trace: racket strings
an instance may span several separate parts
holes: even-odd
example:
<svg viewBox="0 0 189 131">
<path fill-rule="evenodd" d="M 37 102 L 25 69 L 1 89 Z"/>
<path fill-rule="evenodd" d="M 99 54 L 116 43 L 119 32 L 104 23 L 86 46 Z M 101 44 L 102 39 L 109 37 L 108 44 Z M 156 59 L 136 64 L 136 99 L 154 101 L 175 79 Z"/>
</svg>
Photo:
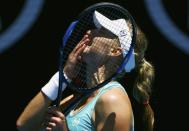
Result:
<svg viewBox="0 0 189 131">
<path fill-rule="evenodd" d="M 83 64 L 83 66 L 86 66 L 80 69 L 80 73 L 78 74 L 79 78 L 78 77 L 77 80 L 78 82 L 78 78 L 79 80 L 82 84 L 80 84 L 80 88 L 88 88 L 90 87 L 86 86 L 86 84 L 89 80 L 90 81 L 92 80 L 88 77 L 84 75 L 87 75 L 87 70 L 92 70 L 97 67 L 94 65 L 92 65 L 88 66 L 87 64 Z M 94 61 L 96 62 L 94 63 L 100 63 L 105 59 L 99 59 L 96 57 L 92 57 L 91 60 Z M 94 44 L 90 46 L 94 46 L 90 48 L 97 48 L 98 50 L 102 50 L 99 52 L 104 52 L 105 48 L 100 48 L 94 45 Z M 101 39 L 96 42 L 101 42 L 104 40 Z M 98 84 L 97 82 L 96 84 Z M 82 79 L 83 78 L 85 79 Z"/>
<path fill-rule="evenodd" d="M 119 66 L 120 64 L 120 62 L 116 63 L 114 62 L 116 61 L 113 61 L 109 60 L 109 65 L 111 70 L 107 73 L 104 74 L 107 75 L 105 74 L 109 74 L 111 76 L 116 70 Z M 100 63 L 104 61 L 105 59 L 105 57 L 97 61 L 98 58 L 94 57 L 92 60 L 97 62 L 95 63 Z M 86 80 L 81 80 L 83 79 L 80 80 L 83 84 L 79 87 L 82 88 L 85 82 L 86 83 L 88 81 L 90 80 L 88 79 L 87 78 L 89 78 L 90 77 L 86 77 L 86 78 Z M 104 48 L 95 47 L 95 46 L 94 44 L 94 48 L 96 48 L 100 50 L 102 51 L 100 52 L 104 52 L 106 50 L 104 46 Z M 104 39 L 102 38 L 97 41 L 98 42 L 99 42 L 103 44 Z M 84 70 L 84 73 L 81 69 L 81 75 L 84 74 L 86 74 L 86 70 Z M 111 49 L 112 47 L 113 49 L 113 42 L 108 44 L 112 45 Z M 96 68 L 95 64 L 94 66 L 89 67 L 91 68 Z M 96 82 L 96 84 L 94 86 L 98 85 L 100 83 Z M 90 86 L 88 87 L 85 86 L 85 88 L 92 88 Z M 103 79 L 101 78 L 95 78 L 98 79 Z M 105 81 L 103 80 L 102 80 L 101 83 Z M 105 77 L 107 76 L 103 76 Z"/>
<path fill-rule="evenodd" d="M 111 61 L 110 59 L 109 62 L 110 60 L 109 64 L 111 71 L 107 73 L 111 75 L 116 71 L 112 71 L 115 70 L 118 66 L 119 68 L 120 63 L 113 63 L 116 61 L 112 62 Z M 86 87 L 86 83 L 86 82 L 92 80 L 88 78 L 90 77 L 86 77 L 86 79 L 80 79 L 83 77 L 79 77 L 82 84 L 80 85 L 80 89 L 81 88 L 85 87 L 86 88 L 91 88 L 90 86 L 88 87 L 89 86 Z M 95 57 L 91 57 L 93 58 L 91 59 L 97 63 L 102 63 L 106 59 L 108 59 L 104 57 L 101 59 L 99 59 Z M 87 74 L 86 71 L 86 70 L 80 70 L 80 74 L 79 72 L 78 76 L 82 76 L 83 74 Z M 95 47 L 95 46 L 94 44 L 94 48 L 97 48 L 102 51 L 99 52 L 103 52 L 107 49 L 103 48 Z M 95 66 L 90 66 L 84 65 L 86 66 L 91 69 L 87 69 L 89 70 L 91 70 L 97 67 L 94 65 Z M 102 43 L 103 39 L 103 38 L 97 41 L 98 42 Z M 94 85 L 94 82 L 93 85 L 96 86 L 97 84 L 98 86 L 99 82 L 95 82 L 97 83 Z M 101 77 L 102 82 L 101 80 L 101 83 L 105 81 L 104 80 L 103 81 Z M 101 78 L 97 78 L 95 79 L 99 79 Z M 110 44 L 113 45 L 113 44 L 114 43 Z M 112 72 L 111 74 L 109 73 Z M 106 77 L 106 76 L 102 76 L 105 77 Z M 104 74 L 106 75 L 106 73 Z"/>
<path fill-rule="evenodd" d="M 67 42 L 65 50 L 64 50 L 67 57 L 67 58 L 64 59 L 66 63 L 68 57 L 70 53 L 83 37 L 87 31 L 88 30 L 95 27 L 93 21 L 92 17 L 94 10 L 92 10 L 82 17 L 75 28 L 74 29 L 71 36 L 69 38 Z M 91 89 L 96 87 L 96 86 L 101 83 L 96 82 L 96 84 L 92 86 L 88 85 L 88 82 L 92 80 L 91 79 L 88 75 L 87 72 L 88 74 L 87 70 L 91 70 L 95 68 L 97 68 L 95 64 L 93 65 L 88 66 L 86 62 L 80 61 L 79 60 L 75 69 L 76 70 L 78 70 L 78 72 L 73 80 L 74 85 L 78 88 L 83 90 L 84 89 Z M 117 19 L 122 18 L 126 19 L 128 23 L 131 23 L 131 21 L 129 18 L 130 17 L 126 15 L 122 12 L 114 8 L 106 7 L 104 8 L 97 8 L 95 9 L 107 17 L 112 20 L 116 20 Z M 120 57 L 120 60 L 116 61 L 109 59 L 108 62 L 108 67 L 110 70 L 104 73 L 109 75 L 110 79 L 114 73 L 115 74 L 117 70 L 123 62 L 123 57 Z M 98 63 L 102 63 L 107 59 L 106 57 L 102 57 L 100 60 L 98 57 L 92 56 L 94 57 L 91 57 L 93 62 Z M 90 47 L 92 48 L 96 48 L 99 52 L 106 52 L 106 48 L 104 46 L 100 47 L 99 47 L 95 45 L 90 45 L 94 47 Z M 123 45 L 122 47 L 121 45 L 122 50 L 129 50 L 131 46 L 132 45 L 126 45 L 128 46 Z M 132 26 L 128 28 L 130 29 L 131 39 L 133 36 L 133 29 L 132 24 L 129 24 Z M 104 39 L 102 38 L 95 42 L 98 42 L 103 43 Z M 114 48 L 114 43 L 109 42 L 110 45 L 111 43 L 111 48 Z M 106 81 L 107 78 L 106 77 L 103 81 L 99 81 L 102 83 L 102 82 Z M 119 27 L 115 28 L 112 26 L 111 28 L 115 30 Z M 129 41 L 128 37 L 125 41 Z"/>
<path fill-rule="evenodd" d="M 77 79 L 76 80 L 77 82 L 80 81 L 80 83 L 83 83 L 81 84 L 80 85 L 81 88 L 84 87 L 86 88 L 86 82 L 89 80 L 87 76 L 85 81 L 85 79 L 81 79 L 86 77 L 83 75 L 86 75 L 86 71 L 87 65 L 85 64 L 81 64 L 80 62 L 80 66 L 75 66 L 77 67 L 76 70 L 80 70 L 80 73 L 77 74 Z M 97 61 L 97 58 L 93 57 L 92 60 L 95 61 L 96 61 L 96 63 L 103 61 L 103 59 L 100 59 L 100 61 Z M 93 66 L 91 66 L 89 70 L 92 68 L 92 69 L 97 67 Z M 101 39 L 96 42 L 101 42 L 104 40 L 102 39 Z M 102 48 L 101 52 L 104 52 L 105 48 Z M 100 48 L 99 47 L 95 47 L 95 44 L 93 48 L 99 48 L 100 51 Z"/>
</svg>

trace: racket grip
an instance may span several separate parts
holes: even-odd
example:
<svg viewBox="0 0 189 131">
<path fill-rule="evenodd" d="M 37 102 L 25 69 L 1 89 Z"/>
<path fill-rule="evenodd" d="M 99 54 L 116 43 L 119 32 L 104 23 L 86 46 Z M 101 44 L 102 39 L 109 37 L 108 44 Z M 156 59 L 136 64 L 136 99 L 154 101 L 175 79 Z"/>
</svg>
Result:
<svg viewBox="0 0 189 131">
<path fill-rule="evenodd" d="M 41 90 L 49 99 L 53 101 L 56 100 L 56 99 L 58 95 L 59 80 L 59 72 L 56 72 L 45 86 L 42 87 Z M 62 92 L 66 89 L 67 85 L 67 84 L 63 82 L 62 85 Z M 65 78 L 66 78 L 68 82 L 72 82 L 71 81 L 65 74 L 66 73 L 63 73 Z"/>
</svg>

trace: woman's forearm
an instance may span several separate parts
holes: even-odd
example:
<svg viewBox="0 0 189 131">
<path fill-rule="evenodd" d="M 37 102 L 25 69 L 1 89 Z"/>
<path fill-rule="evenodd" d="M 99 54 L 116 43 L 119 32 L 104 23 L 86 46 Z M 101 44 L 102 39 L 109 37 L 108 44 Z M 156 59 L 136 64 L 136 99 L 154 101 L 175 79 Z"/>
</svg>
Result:
<svg viewBox="0 0 189 131">
<path fill-rule="evenodd" d="M 42 122 L 43 122 L 46 111 L 46 110 L 49 106 L 51 104 L 51 100 L 47 97 L 40 91 L 29 103 L 24 110 L 18 119 L 16 125 L 17 123 L 17 127 L 19 131 L 27 131 L 25 130 L 30 131 L 30 130 L 32 131 L 40 129 Z"/>
</svg>

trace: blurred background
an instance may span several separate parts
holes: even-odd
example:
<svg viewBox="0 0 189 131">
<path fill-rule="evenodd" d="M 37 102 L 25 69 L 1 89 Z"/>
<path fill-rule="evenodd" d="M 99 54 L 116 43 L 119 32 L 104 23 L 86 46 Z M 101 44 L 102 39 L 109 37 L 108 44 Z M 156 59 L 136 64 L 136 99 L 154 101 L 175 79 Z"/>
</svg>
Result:
<svg viewBox="0 0 189 131">
<path fill-rule="evenodd" d="M 78 14 L 84 9 L 93 4 L 102 1 L 96 0 L 71 0 L 67 1 L 59 0 L 55 1 L 45 0 L 1 0 L 0 5 L 0 71 L 1 113 L 3 122 L 9 123 L 10 130 L 15 130 L 15 124 L 16 120 L 27 104 L 58 69 L 58 50 L 61 43 L 63 34 L 71 22 L 76 19 Z M 156 73 L 152 97 L 152 107 L 154 110 L 156 119 L 155 126 L 155 131 L 163 131 L 168 129 L 173 130 L 189 130 L 187 125 L 188 111 L 187 92 L 189 76 L 189 20 L 189 0 L 176 1 L 168 0 L 119 0 L 119 2 L 115 0 L 109 1 L 111 2 L 119 4 L 128 9 L 133 16 L 137 23 L 145 33 L 149 41 L 149 45 L 146 55 L 146 59 L 152 62 L 155 67 Z"/>
</svg>

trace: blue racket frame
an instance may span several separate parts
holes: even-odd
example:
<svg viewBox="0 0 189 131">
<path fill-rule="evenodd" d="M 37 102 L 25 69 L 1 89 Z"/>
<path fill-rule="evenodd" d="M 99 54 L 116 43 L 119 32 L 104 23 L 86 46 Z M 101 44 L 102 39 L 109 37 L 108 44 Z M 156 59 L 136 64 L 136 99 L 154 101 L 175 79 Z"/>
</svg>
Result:
<svg viewBox="0 0 189 131">
<path fill-rule="evenodd" d="M 83 96 L 88 96 L 89 94 L 103 86 L 112 80 L 114 80 L 119 73 L 123 70 L 125 66 L 128 62 L 133 52 L 136 41 L 136 37 L 137 27 L 135 22 L 133 18 L 127 10 L 122 7 L 121 6 L 106 2 L 98 4 L 97 4 L 84 10 L 83 13 L 80 14 L 79 18 L 83 16 L 84 15 L 86 11 L 90 11 L 97 7 L 102 6 L 114 6 L 116 8 L 120 8 L 123 13 L 127 12 L 127 14 L 131 16 L 128 17 L 130 17 L 133 27 L 133 35 L 134 33 L 132 40 L 131 46 L 128 52 L 124 58 L 124 59 L 121 65 L 113 75 L 108 79 L 104 82 L 93 88 L 89 89 L 79 88 L 80 87 L 76 88 L 74 86 L 70 85 L 69 87 L 78 92 L 81 92 L 85 95 Z M 78 20 L 77 20 L 73 22 L 72 22 L 68 28 L 63 38 L 63 42 L 60 48 L 60 53 L 59 70 L 59 88 L 58 92 L 57 105 L 59 105 L 62 97 L 61 98 L 62 90 L 62 83 L 65 82 L 67 84 L 73 84 L 68 82 L 64 76 L 63 73 L 63 50 L 66 45 L 68 40 L 72 33 L 72 32 L 77 24 L 78 22 Z"/>
<path fill-rule="evenodd" d="M 59 57 L 59 82 L 58 95 L 56 101 L 56 106 L 59 106 L 60 102 L 62 98 L 62 90 L 63 86 L 62 88 L 63 83 L 66 83 L 68 85 L 69 83 L 64 76 L 63 71 L 63 50 L 67 42 L 67 41 L 75 27 L 78 21 L 75 21 L 71 23 L 66 31 L 65 35 L 64 35 L 62 44 L 59 51 L 60 55 L 59 53 L 60 57 L 59 55 L 60 59 Z"/>
</svg>

